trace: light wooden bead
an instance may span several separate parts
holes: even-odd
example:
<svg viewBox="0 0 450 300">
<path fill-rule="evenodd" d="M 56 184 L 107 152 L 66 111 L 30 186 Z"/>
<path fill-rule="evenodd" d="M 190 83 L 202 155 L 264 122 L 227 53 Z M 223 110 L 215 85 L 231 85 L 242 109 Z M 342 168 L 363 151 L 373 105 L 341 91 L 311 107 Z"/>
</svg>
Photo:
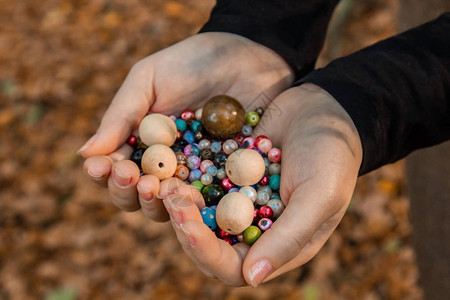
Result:
<svg viewBox="0 0 450 300">
<path fill-rule="evenodd" d="M 176 156 L 172 149 L 165 145 L 160 144 L 156 144 L 149 147 L 143 154 L 141 162 L 143 171 L 147 175 L 153 175 L 161 180 L 166 179 L 173 176 L 176 170 L 177 165 L 177 161 Z"/>
<path fill-rule="evenodd" d="M 226 165 L 226 172 L 229 179 L 235 184 L 241 186 L 252 185 L 258 183 L 264 175 L 265 170 L 265 166 L 264 161 L 262 157 L 257 151 L 250 149 L 238 149 L 229 156 Z"/>
<path fill-rule="evenodd" d="M 250 226 L 253 220 L 254 216 L 254 207 L 253 203 L 250 198 L 243 194 L 238 192 L 233 192 L 224 196 L 219 202 L 216 211 L 216 220 L 219 227 L 224 231 L 228 233 L 233 235 L 237 235 L 243 232 L 246 228 Z"/>
<path fill-rule="evenodd" d="M 142 141 L 148 146 L 156 144 L 162 144 L 168 146 L 172 146 L 176 139 L 177 135 L 177 129 L 175 124 L 173 120 L 167 116 L 158 113 L 154 113 L 146 116 L 142 120 L 139 126 L 139 136 Z"/>
</svg>

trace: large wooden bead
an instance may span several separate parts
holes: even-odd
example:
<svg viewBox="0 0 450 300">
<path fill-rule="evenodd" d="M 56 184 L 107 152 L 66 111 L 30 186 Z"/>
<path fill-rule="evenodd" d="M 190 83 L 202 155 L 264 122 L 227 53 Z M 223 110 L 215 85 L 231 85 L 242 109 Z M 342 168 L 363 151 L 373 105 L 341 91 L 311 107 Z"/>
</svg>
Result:
<svg viewBox="0 0 450 300">
<path fill-rule="evenodd" d="M 202 119 L 204 128 L 212 135 L 219 138 L 225 139 L 238 132 L 242 129 L 245 121 L 245 111 L 241 104 L 235 99 L 229 96 L 223 95 L 219 95 L 210 99 L 204 106 L 202 112 Z"/>
<path fill-rule="evenodd" d="M 219 227 L 224 231 L 230 234 L 235 235 L 242 233 L 246 228 L 250 226 L 253 220 L 254 216 L 254 206 L 251 200 L 245 195 L 241 193 L 237 192 L 233 192 L 226 195 L 220 200 L 216 210 L 216 220 Z"/>
<path fill-rule="evenodd" d="M 177 129 L 175 124 L 173 120 L 167 116 L 158 113 L 154 113 L 146 116 L 142 120 L 139 126 L 139 136 L 142 141 L 148 146 L 156 144 L 161 144 L 171 147 L 174 143 L 177 136 Z"/>
<path fill-rule="evenodd" d="M 229 179 L 236 185 L 241 186 L 253 185 L 259 182 L 264 175 L 265 169 L 265 165 L 264 161 L 262 157 L 257 151 L 250 149 L 238 149 L 229 156 L 226 163 L 226 172 Z"/>
<path fill-rule="evenodd" d="M 176 156 L 172 149 L 165 145 L 160 144 L 156 144 L 151 146 L 145 151 L 141 161 L 143 171 L 147 175 L 154 175 L 161 180 L 166 179 L 173 176 L 176 170 L 177 165 L 177 161 Z"/>
</svg>

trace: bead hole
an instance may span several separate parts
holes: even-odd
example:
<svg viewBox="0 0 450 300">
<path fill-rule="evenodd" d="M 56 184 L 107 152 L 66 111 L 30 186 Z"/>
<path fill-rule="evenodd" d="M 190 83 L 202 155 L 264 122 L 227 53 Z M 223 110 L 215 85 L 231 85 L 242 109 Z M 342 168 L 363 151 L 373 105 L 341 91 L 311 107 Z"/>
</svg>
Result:
<svg viewBox="0 0 450 300">
<path fill-rule="evenodd" d="M 163 168 L 164 166 L 165 165 L 161 162 L 158 164 L 159 168 Z"/>
</svg>

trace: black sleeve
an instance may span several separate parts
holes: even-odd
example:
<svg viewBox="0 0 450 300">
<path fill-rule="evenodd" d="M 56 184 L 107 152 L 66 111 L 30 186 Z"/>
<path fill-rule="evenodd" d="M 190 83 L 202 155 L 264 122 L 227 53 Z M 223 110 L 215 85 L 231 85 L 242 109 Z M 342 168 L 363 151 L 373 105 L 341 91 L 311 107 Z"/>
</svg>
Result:
<svg viewBox="0 0 450 300">
<path fill-rule="evenodd" d="M 293 69 L 297 79 L 305 75 L 313 69 L 316 60 L 323 45 L 327 27 L 333 11 L 339 0 L 222 0 L 217 0 L 217 4 L 213 9 L 209 20 L 199 32 L 207 32 L 218 31 L 238 34 L 263 45 L 273 50 L 283 57 Z"/>
<path fill-rule="evenodd" d="M 312 72 L 297 83 L 309 82 L 318 85 L 330 93 L 344 108 L 348 112 L 355 124 L 361 137 L 363 148 L 363 161 L 360 171 L 361 175 L 384 165 L 400 159 L 416 149 L 437 144 L 450 139 L 450 13 L 446 13 L 436 20 L 396 36 L 380 42 L 346 57 L 334 61 L 324 68 Z"/>
</svg>

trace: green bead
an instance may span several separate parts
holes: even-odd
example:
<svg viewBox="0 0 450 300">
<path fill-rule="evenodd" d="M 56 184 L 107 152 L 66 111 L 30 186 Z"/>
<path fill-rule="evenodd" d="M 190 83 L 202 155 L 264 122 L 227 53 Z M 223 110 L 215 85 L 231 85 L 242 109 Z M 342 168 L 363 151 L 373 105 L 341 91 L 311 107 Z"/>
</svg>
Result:
<svg viewBox="0 0 450 300">
<path fill-rule="evenodd" d="M 200 180 L 196 180 L 192 182 L 191 181 L 191 185 L 198 189 L 201 192 L 204 186 L 202 182 Z"/>
<path fill-rule="evenodd" d="M 245 118 L 247 125 L 254 127 L 255 126 L 259 123 L 260 118 L 258 114 L 255 112 L 248 112 L 247 114 L 246 112 Z"/>
<path fill-rule="evenodd" d="M 270 176 L 269 181 L 269 185 L 272 190 L 278 190 L 280 187 L 280 175 L 277 174 L 275 175 Z"/>
<path fill-rule="evenodd" d="M 257 241 L 260 236 L 261 236 L 262 232 L 259 227 L 255 226 L 251 225 L 253 226 L 249 226 L 243 233 L 243 236 L 244 242 L 248 244 L 249 245 L 251 245 Z"/>
</svg>

